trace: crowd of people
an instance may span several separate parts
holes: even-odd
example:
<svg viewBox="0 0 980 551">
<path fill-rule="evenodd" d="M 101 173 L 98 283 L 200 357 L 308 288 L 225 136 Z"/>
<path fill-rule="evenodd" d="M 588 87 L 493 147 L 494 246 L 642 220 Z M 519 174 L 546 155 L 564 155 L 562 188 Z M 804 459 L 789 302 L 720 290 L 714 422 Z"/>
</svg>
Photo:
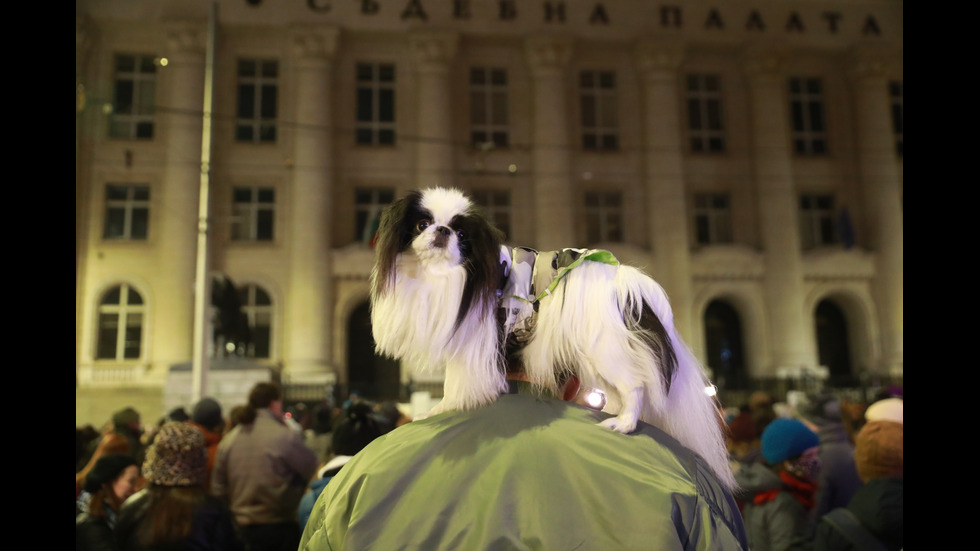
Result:
<svg viewBox="0 0 980 551">
<path fill-rule="evenodd" d="M 507 375 L 511 390 L 487 407 L 412 422 L 394 403 L 374 403 L 353 393 L 342 405 L 305 412 L 302 419 L 283 410 L 281 387 L 268 381 L 254 385 L 245 403 L 226 415 L 217 401 L 205 396 L 188 411 L 178 407 L 145 431 L 138 412 L 130 406 L 114 414 L 101 433 L 90 427 L 76 429 L 76 550 L 152 550 L 207 549 L 237 551 L 349 549 L 708 549 L 757 551 L 903 549 L 903 399 L 900 389 L 889 389 L 866 404 L 840 399 L 829 393 L 807 394 L 790 407 L 759 390 L 740 406 L 719 409 L 737 485 L 733 490 L 722 484 L 697 456 L 658 429 L 644 423 L 627 436 L 596 425 L 606 414 L 580 404 L 578 381 L 571 377 L 556 396 L 540 392 L 517 370 Z"/>
</svg>

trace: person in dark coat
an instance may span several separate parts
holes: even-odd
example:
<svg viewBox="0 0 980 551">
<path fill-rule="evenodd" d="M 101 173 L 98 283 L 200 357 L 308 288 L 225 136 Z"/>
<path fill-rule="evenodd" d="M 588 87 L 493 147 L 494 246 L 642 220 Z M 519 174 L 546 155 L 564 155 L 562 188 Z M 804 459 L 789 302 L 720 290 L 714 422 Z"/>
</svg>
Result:
<svg viewBox="0 0 980 551">
<path fill-rule="evenodd" d="M 111 453 L 99 458 L 85 477 L 82 493 L 76 501 L 76 551 L 110 551 L 114 549 L 113 530 L 116 524 L 117 514 L 123 504 L 135 491 L 139 478 L 139 466 L 129 454 Z"/>
<path fill-rule="evenodd" d="M 890 551 L 903 549 L 904 468 L 903 455 L 903 422 L 883 420 L 879 421 L 867 421 L 856 437 L 856 459 L 858 471 L 864 484 L 856 493 L 846 508 L 861 526 Z M 814 543 L 814 551 L 856 551 L 860 549 L 829 521 L 829 514 L 823 517 L 817 526 Z"/>
<path fill-rule="evenodd" d="M 173 421 L 163 424 L 147 453 L 143 471 L 148 486 L 126 501 L 119 514 L 114 533 L 119 549 L 125 551 L 179 551 L 183 550 L 212 551 L 244 551 L 246 547 L 239 533 L 230 509 L 219 499 L 209 495 L 204 485 L 207 478 L 207 453 L 205 436 L 195 424 L 179 421 Z"/>
<path fill-rule="evenodd" d="M 817 434 L 820 440 L 820 474 L 817 483 L 816 503 L 811 512 L 811 521 L 814 525 L 824 514 L 835 508 L 846 506 L 863 483 L 858 475 L 854 456 L 855 452 L 851 437 L 843 421 L 841 405 L 838 399 L 830 394 L 808 395 L 806 400 L 798 406 L 798 413 L 802 421 Z"/>
</svg>

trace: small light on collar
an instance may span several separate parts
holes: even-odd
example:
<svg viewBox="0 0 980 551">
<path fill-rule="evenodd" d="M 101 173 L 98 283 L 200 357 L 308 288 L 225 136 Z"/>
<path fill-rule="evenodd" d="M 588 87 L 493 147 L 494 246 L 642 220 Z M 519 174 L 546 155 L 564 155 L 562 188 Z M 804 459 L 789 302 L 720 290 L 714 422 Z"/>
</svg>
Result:
<svg viewBox="0 0 980 551">
<path fill-rule="evenodd" d="M 590 408 L 601 411 L 606 403 L 606 396 L 600 389 L 592 389 L 584 397 L 585 404 Z"/>
<path fill-rule="evenodd" d="M 705 394 L 710 397 L 717 395 L 718 390 L 716 385 L 711 384 L 711 385 L 706 386 L 704 390 Z"/>
</svg>

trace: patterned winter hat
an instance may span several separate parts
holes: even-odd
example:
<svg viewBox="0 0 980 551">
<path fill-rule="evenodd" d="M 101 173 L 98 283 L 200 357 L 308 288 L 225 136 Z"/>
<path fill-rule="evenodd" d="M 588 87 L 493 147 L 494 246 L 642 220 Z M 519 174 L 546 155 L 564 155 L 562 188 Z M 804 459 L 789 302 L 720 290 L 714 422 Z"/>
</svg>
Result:
<svg viewBox="0 0 980 551">
<path fill-rule="evenodd" d="M 164 486 L 194 486 L 203 484 L 207 475 L 207 453 L 204 435 L 197 427 L 185 422 L 168 422 L 161 427 L 148 451 L 143 467 L 143 474 L 149 483 Z"/>
</svg>

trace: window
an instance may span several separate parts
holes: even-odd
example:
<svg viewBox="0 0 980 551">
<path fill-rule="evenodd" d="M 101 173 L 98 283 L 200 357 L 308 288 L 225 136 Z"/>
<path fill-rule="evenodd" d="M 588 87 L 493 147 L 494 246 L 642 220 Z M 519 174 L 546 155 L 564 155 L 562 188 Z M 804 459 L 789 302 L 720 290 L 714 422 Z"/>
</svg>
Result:
<svg viewBox="0 0 980 551">
<path fill-rule="evenodd" d="M 273 188 L 267 187 L 234 187 L 233 195 L 232 239 L 238 241 L 272 241 L 274 234 L 275 192 Z"/>
<path fill-rule="evenodd" d="M 153 137 L 154 127 L 156 73 L 155 57 L 146 55 L 116 55 L 115 60 L 115 81 L 113 95 L 113 109 L 110 117 L 109 136 L 116 138 L 139 139 L 149 139 Z"/>
<path fill-rule="evenodd" d="M 355 135 L 357 144 L 366 145 L 395 145 L 395 67 L 391 64 L 379 64 L 357 63 L 356 68 L 357 89 L 356 94 L 356 124 Z"/>
<path fill-rule="evenodd" d="M 694 196 L 694 207 L 696 240 L 698 244 L 705 245 L 727 243 L 732 243 L 732 237 L 730 199 L 729 195 L 724 193 L 699 193 Z"/>
<path fill-rule="evenodd" d="M 252 284 L 246 284 L 240 288 L 239 293 L 243 311 L 247 318 L 251 338 L 246 351 L 247 357 L 260 358 L 270 358 L 272 319 L 272 302 L 268 293 L 259 286 Z"/>
<path fill-rule="evenodd" d="M 120 240 L 146 240 L 148 231 L 149 205 L 149 187 L 145 185 L 109 184 L 106 187 L 106 205 L 103 238 L 107 239 Z"/>
<path fill-rule="evenodd" d="M 373 246 L 375 236 L 380 220 L 381 211 L 389 204 L 394 201 L 394 189 L 363 188 L 355 190 L 355 235 L 363 244 Z"/>
<path fill-rule="evenodd" d="M 504 69 L 488 68 L 472 68 L 470 72 L 470 95 L 471 143 L 475 146 L 482 146 L 486 144 L 491 144 L 496 147 L 508 147 L 509 143 L 508 126 L 508 108 L 507 73 Z"/>
<path fill-rule="evenodd" d="M 485 212 L 489 220 L 509 238 L 511 234 L 511 219 L 512 215 L 511 210 L 510 191 L 486 190 L 473 190 L 472 195 L 474 203 L 482 208 Z"/>
<path fill-rule="evenodd" d="M 580 75 L 580 88 L 582 135 L 583 148 L 587 150 L 618 150 L 618 121 L 616 103 L 615 74 L 610 71 L 583 71 Z"/>
<path fill-rule="evenodd" d="M 903 157 L 904 134 L 903 131 L 904 113 L 903 100 L 904 89 L 902 81 L 894 81 L 889 84 L 889 89 L 891 101 L 893 128 L 895 136 L 895 141 L 896 153 L 899 157 Z"/>
<path fill-rule="evenodd" d="M 111 288 L 103 296 L 98 307 L 98 332 L 96 350 L 96 359 L 107 360 L 124 360 L 139 359 L 141 351 L 142 325 L 144 310 L 142 296 L 129 285 L 125 284 Z"/>
<path fill-rule="evenodd" d="M 623 227 L 622 194 L 618 192 L 586 192 L 585 196 L 586 228 L 586 238 L 589 243 L 612 242 L 623 242 Z"/>
<path fill-rule="evenodd" d="M 793 147 L 796 154 L 807 155 L 823 154 L 827 153 L 827 140 L 824 109 L 824 101 L 821 80 L 814 78 L 791 78 L 789 82 Z"/>
<path fill-rule="evenodd" d="M 271 143 L 276 141 L 277 137 L 276 119 L 277 115 L 278 77 L 278 62 L 274 60 L 243 59 L 238 61 L 237 73 L 238 77 L 238 104 L 236 118 L 236 139 L 243 142 L 262 143 Z"/>
<path fill-rule="evenodd" d="M 813 195 L 805 194 L 801 196 L 800 211 L 800 230 L 802 246 L 805 249 L 839 243 L 836 229 L 834 209 L 834 198 L 830 195 Z"/>
<path fill-rule="evenodd" d="M 725 146 L 721 107 L 721 95 L 720 78 L 716 75 L 687 75 L 687 95 L 690 144 L 691 150 L 695 152 L 724 152 Z"/>
</svg>

